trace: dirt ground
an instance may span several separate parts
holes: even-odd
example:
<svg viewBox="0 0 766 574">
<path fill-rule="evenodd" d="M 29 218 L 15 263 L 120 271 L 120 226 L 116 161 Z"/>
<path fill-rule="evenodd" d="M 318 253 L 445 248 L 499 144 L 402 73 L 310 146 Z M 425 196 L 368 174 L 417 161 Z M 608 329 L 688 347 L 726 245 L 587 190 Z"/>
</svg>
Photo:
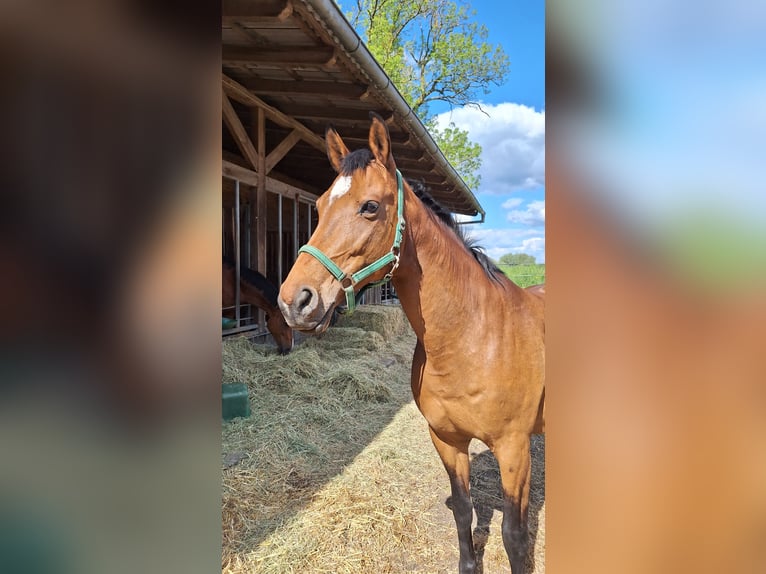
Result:
<svg viewBox="0 0 766 574">
<path fill-rule="evenodd" d="M 364 400 L 334 404 L 342 376 L 330 377 L 327 389 L 312 383 L 310 393 L 292 381 L 290 388 L 272 389 L 274 383 L 261 385 L 264 367 L 250 370 L 252 381 L 238 363 L 265 358 L 227 352 L 227 343 L 248 354 L 245 342 L 224 343 L 224 378 L 245 380 L 251 388 L 252 417 L 223 424 L 223 572 L 372 574 L 391 573 L 455 573 L 458 560 L 457 537 L 449 502 L 449 482 L 428 435 L 427 425 L 411 399 L 409 387 L 409 360 L 415 339 L 407 327 L 392 329 L 389 324 L 382 330 L 386 336 L 364 342 L 355 330 L 354 343 L 345 344 L 340 356 L 334 356 L 332 341 L 306 341 L 306 351 L 350 367 L 357 356 L 372 362 L 363 372 L 376 384 L 383 381 L 391 393 Z M 495 459 L 482 443 L 474 441 L 471 446 L 471 486 L 475 509 L 474 540 L 485 573 L 510 573 L 500 533 L 502 514 L 499 473 Z M 529 573 L 545 573 L 545 446 L 543 437 L 533 437 L 530 506 L 530 550 L 528 563 Z M 307 359 L 295 351 L 289 357 L 303 365 Z M 268 355 L 269 351 L 258 347 L 252 353 Z M 361 345 L 358 354 L 348 347 L 354 344 Z M 342 337 L 342 324 L 334 337 Z M 323 364 L 321 372 L 333 368 Z M 289 362 L 279 368 L 291 369 Z M 283 433 L 287 440 L 277 440 Z"/>
</svg>

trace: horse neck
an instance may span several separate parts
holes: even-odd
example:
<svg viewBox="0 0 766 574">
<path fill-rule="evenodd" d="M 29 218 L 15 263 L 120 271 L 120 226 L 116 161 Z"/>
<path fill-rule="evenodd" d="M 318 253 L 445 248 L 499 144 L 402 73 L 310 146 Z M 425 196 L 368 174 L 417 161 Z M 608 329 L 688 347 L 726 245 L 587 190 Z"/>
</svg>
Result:
<svg viewBox="0 0 766 574">
<path fill-rule="evenodd" d="M 240 281 L 240 294 L 243 301 L 261 309 L 270 314 L 281 313 L 257 287 L 245 281 Z"/>
<path fill-rule="evenodd" d="M 492 297 L 497 288 L 486 275 L 484 271 L 456 234 L 439 220 L 411 191 L 407 190 L 405 205 L 406 233 L 401 255 L 400 266 L 391 278 L 403 308 L 419 340 L 423 341 L 426 330 L 432 335 L 442 330 L 455 330 L 455 317 L 461 317 L 461 322 L 476 315 L 475 311 L 480 302 Z"/>
</svg>

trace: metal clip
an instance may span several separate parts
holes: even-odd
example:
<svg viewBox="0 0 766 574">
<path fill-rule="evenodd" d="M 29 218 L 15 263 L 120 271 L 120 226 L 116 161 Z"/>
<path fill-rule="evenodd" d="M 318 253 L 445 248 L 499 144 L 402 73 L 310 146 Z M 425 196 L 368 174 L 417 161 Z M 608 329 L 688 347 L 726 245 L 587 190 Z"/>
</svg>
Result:
<svg viewBox="0 0 766 574">
<path fill-rule="evenodd" d="M 391 269 L 383 279 L 387 281 L 391 280 L 394 271 L 398 268 L 400 260 L 400 255 L 397 249 L 396 253 L 392 251 L 394 255 L 394 261 Z"/>
</svg>

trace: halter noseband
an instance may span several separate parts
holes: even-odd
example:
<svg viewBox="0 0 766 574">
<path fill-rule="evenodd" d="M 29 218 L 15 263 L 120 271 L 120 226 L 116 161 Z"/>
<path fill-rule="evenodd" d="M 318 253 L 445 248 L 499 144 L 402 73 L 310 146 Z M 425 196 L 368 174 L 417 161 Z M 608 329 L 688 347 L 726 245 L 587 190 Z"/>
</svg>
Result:
<svg viewBox="0 0 766 574">
<path fill-rule="evenodd" d="M 400 172 L 396 169 L 397 185 L 397 221 L 395 237 L 392 247 L 388 253 L 355 273 L 349 275 L 344 272 L 328 257 L 317 248 L 306 244 L 299 249 L 299 253 L 306 253 L 316 258 L 340 283 L 345 293 L 347 305 L 347 313 L 352 314 L 356 305 L 354 289 L 359 282 L 388 265 L 393 264 L 391 269 L 382 280 L 371 285 L 379 285 L 391 279 L 393 273 L 399 265 L 400 252 L 399 252 L 405 226 L 403 211 L 404 200 L 403 193 L 403 180 Z M 343 284 L 344 280 L 348 280 L 347 285 Z"/>
</svg>

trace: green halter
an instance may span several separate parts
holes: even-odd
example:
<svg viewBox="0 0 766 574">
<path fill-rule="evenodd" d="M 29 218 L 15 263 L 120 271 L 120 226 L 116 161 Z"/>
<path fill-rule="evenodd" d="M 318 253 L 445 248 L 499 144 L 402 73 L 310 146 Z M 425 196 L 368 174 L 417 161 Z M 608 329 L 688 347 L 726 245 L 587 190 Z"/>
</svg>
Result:
<svg viewBox="0 0 766 574">
<path fill-rule="evenodd" d="M 401 174 L 397 169 L 396 173 L 397 181 L 397 215 L 398 219 L 396 229 L 395 238 L 391 249 L 387 254 L 353 274 L 349 275 L 344 272 L 328 257 L 321 250 L 309 245 L 304 245 L 299 249 L 299 253 L 306 253 L 316 258 L 341 284 L 346 296 L 347 308 L 347 313 L 352 314 L 356 305 L 354 289 L 359 282 L 388 265 L 393 264 L 391 269 L 382 280 L 372 285 L 379 285 L 391 279 L 393 273 L 399 265 L 399 251 L 405 227 L 405 222 L 403 214 L 404 199 L 403 194 L 403 180 Z M 344 280 L 348 280 L 347 285 L 343 284 Z"/>
</svg>

